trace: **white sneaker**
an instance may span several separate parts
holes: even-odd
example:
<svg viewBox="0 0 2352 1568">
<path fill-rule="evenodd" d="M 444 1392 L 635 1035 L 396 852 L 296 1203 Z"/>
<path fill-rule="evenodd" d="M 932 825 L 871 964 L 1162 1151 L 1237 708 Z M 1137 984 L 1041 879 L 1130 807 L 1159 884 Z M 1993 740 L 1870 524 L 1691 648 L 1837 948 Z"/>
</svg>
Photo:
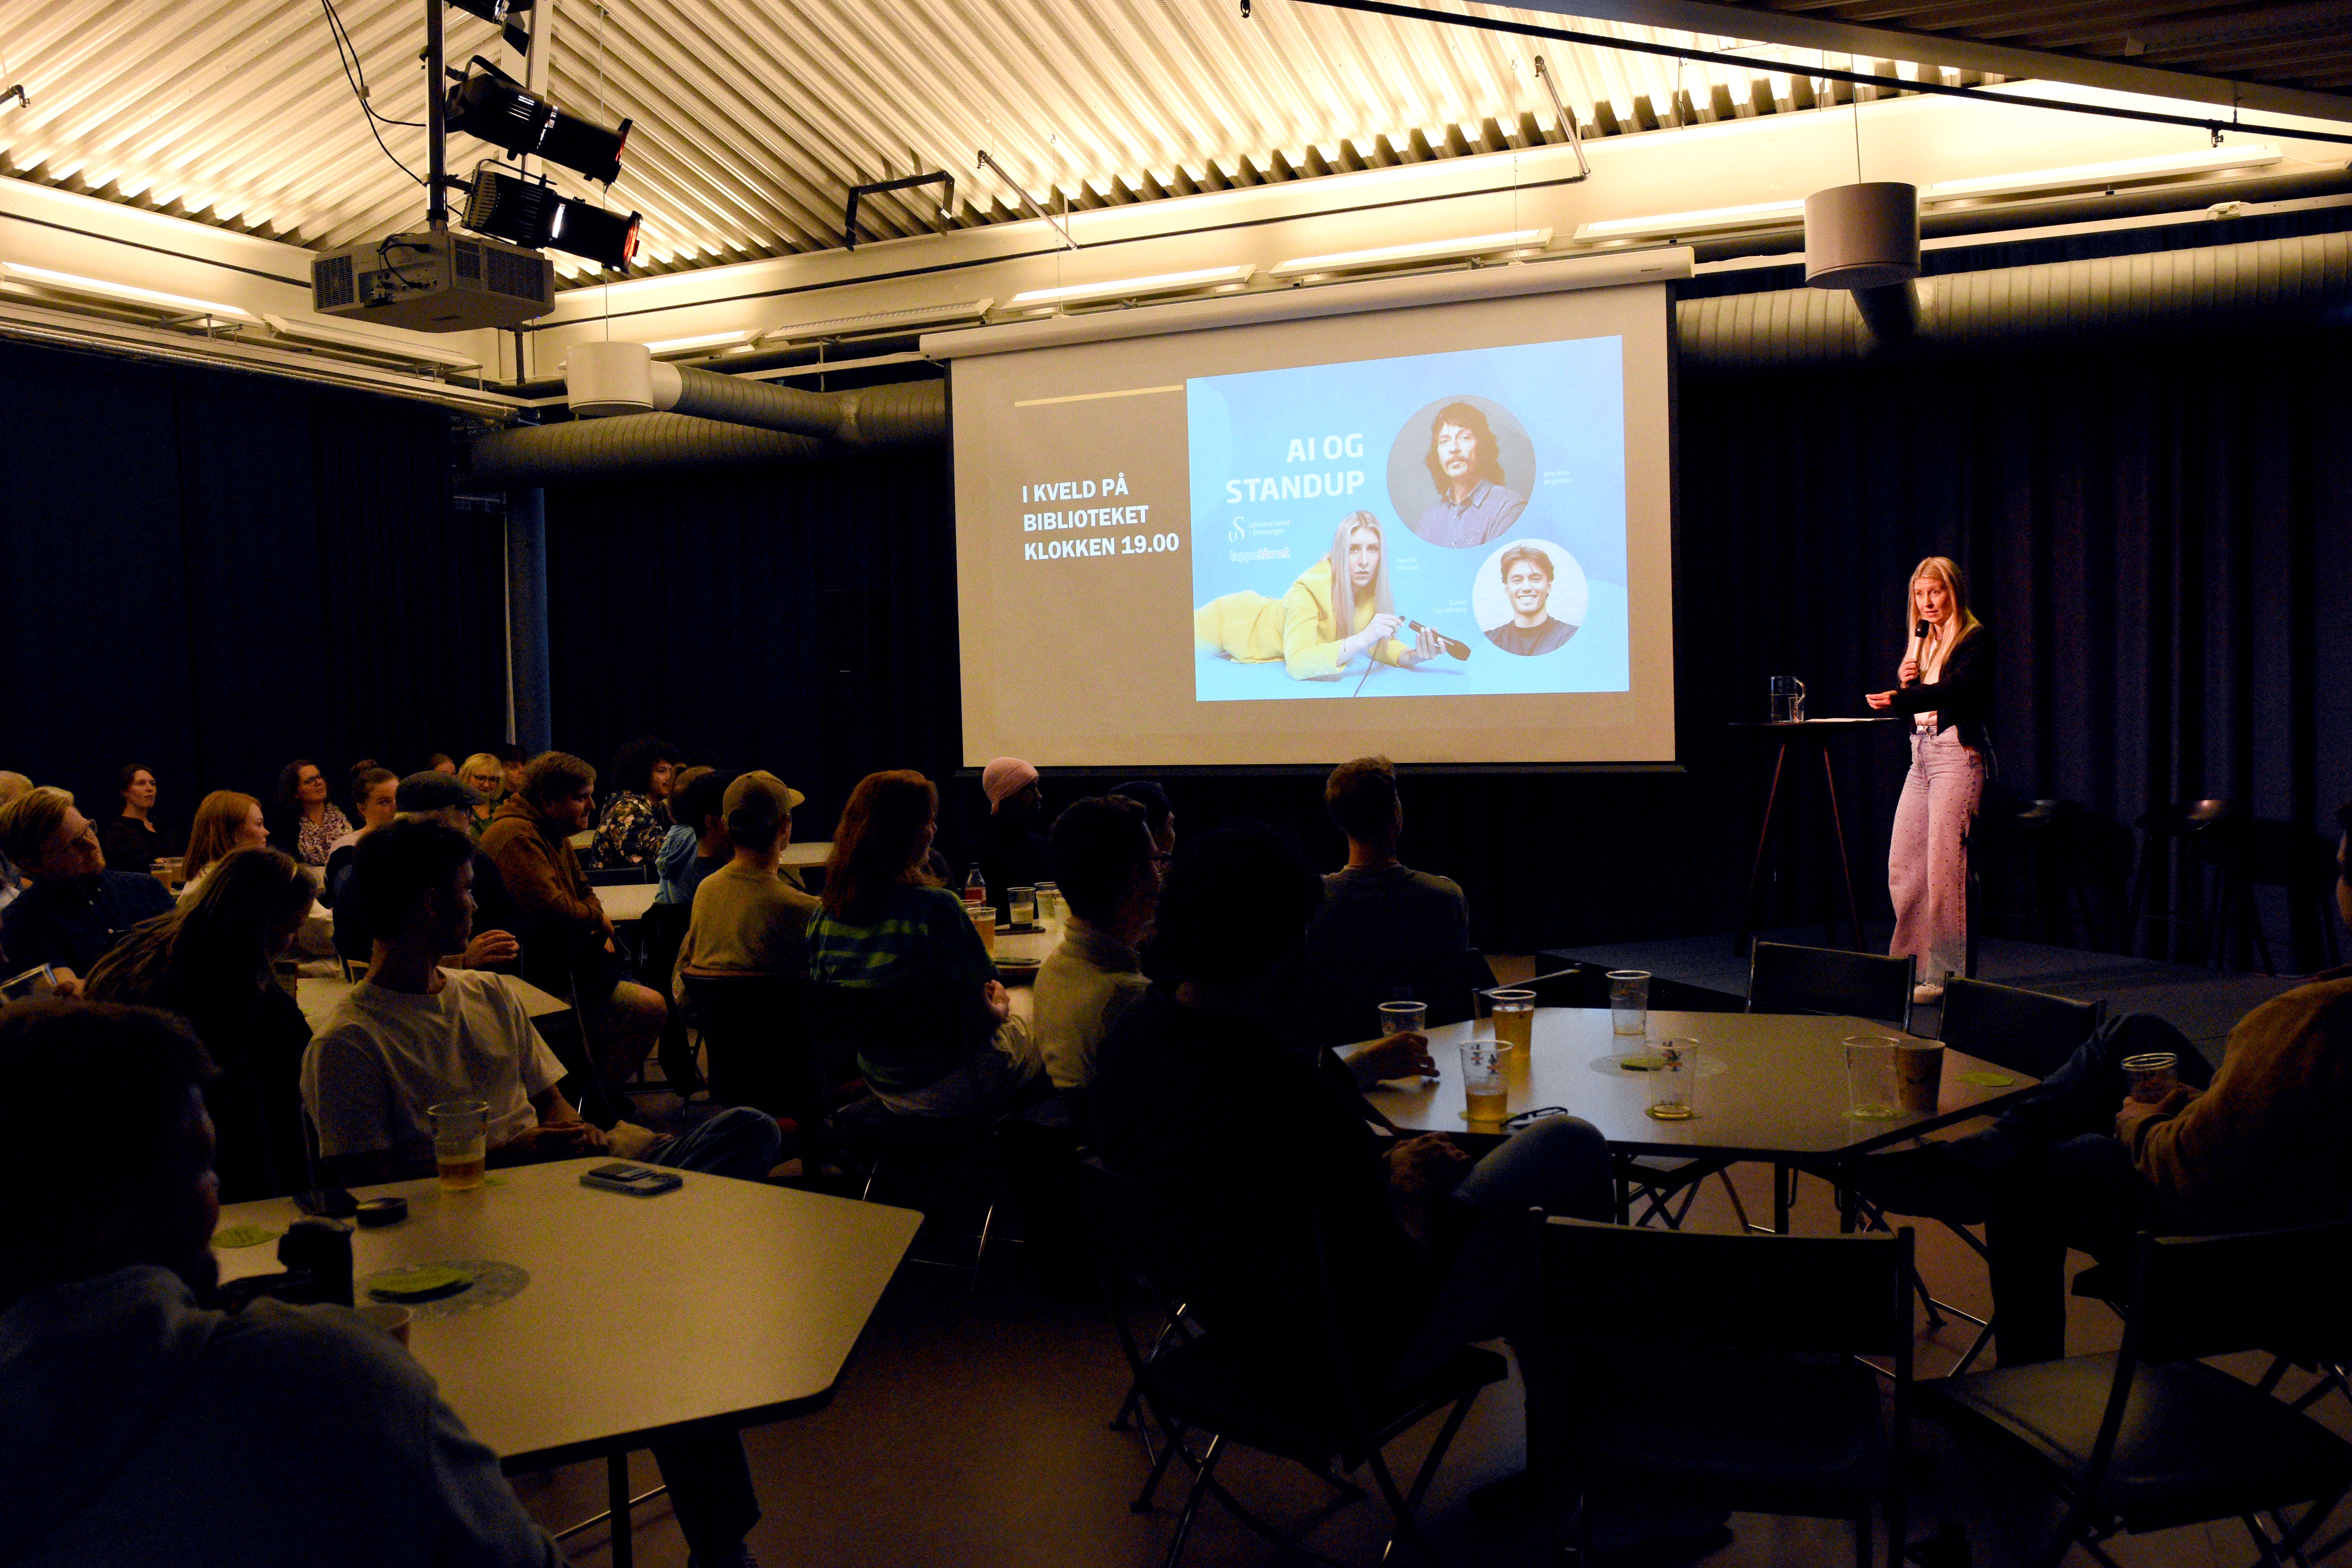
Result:
<svg viewBox="0 0 2352 1568">
<path fill-rule="evenodd" d="M 1925 1005 L 1939 1003 L 1944 996 L 1944 986 L 1939 984 L 1923 984 L 1915 986 L 1912 995 L 1914 1005 Z"/>
</svg>

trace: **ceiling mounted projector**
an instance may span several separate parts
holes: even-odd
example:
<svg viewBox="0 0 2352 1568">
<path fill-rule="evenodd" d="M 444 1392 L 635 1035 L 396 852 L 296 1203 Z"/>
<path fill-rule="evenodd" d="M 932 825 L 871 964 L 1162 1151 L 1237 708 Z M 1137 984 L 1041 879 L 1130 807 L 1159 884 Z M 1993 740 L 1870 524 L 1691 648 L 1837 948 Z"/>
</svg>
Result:
<svg viewBox="0 0 2352 1568">
<path fill-rule="evenodd" d="M 316 258 L 312 264 L 313 310 L 324 316 L 428 331 L 509 328 L 547 313 L 553 305 L 554 265 L 534 250 L 442 230 L 426 229 L 365 242 Z"/>
<path fill-rule="evenodd" d="M 1896 182 L 1869 182 L 1834 187 L 1811 194 L 1804 202 L 1806 282 L 1812 288 L 1856 290 L 1916 280 L 1921 270 L 1916 186 Z"/>
<path fill-rule="evenodd" d="M 496 145 L 516 156 L 539 156 L 607 185 L 618 176 L 623 151 L 633 121 L 625 120 L 613 129 L 558 109 L 551 101 L 535 95 L 478 55 L 466 79 L 450 90 L 447 108 L 449 127 Z"/>
<path fill-rule="evenodd" d="M 641 215 L 633 212 L 625 216 L 563 196 L 543 182 L 519 178 L 485 166 L 477 170 L 460 219 L 466 227 L 527 248 L 555 248 L 618 271 L 632 262 L 639 237 Z"/>
</svg>

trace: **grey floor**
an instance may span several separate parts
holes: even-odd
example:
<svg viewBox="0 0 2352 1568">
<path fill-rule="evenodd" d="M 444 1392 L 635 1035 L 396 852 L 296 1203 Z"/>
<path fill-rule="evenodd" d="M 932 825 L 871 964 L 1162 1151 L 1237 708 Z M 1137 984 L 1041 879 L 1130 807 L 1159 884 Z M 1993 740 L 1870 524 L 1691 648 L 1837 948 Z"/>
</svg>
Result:
<svg viewBox="0 0 2352 1568">
<path fill-rule="evenodd" d="M 762 1563 L 858 1568 L 921 1564 L 1151 1564 L 1160 1561 L 1181 1489 L 1171 1482 L 1150 1513 L 1128 1509 L 1146 1467 L 1137 1436 L 1106 1428 L 1127 1384 L 1118 1351 L 1097 1306 L 1040 1289 L 1017 1243 L 996 1249 L 976 1290 L 959 1273 L 911 1264 L 901 1269 L 826 1410 L 744 1435 L 766 1515 L 751 1538 Z M 2097 954 L 2006 943 L 1987 945 L 1985 976 L 2159 1011 L 2200 1041 L 2218 1041 L 2238 1012 L 2292 983 L 2216 976 Z M 1541 1516 L 1494 1519 L 1470 1508 L 1471 1491 L 1523 1468 L 1522 1393 L 1517 1376 L 1482 1397 L 1436 1480 L 1423 1517 L 1453 1563 L 1534 1564 L 1551 1562 Z M 1377 1500 L 1339 1504 L 1327 1486 L 1294 1468 L 1240 1452 L 1222 1473 L 1239 1496 L 1317 1552 L 1347 1563 L 1378 1563 L 1387 1533 Z M 1966 1531 L 1978 1568 L 2017 1562 L 1990 1501 L 1989 1480 L 1932 1424 L 1917 1426 L 1912 1539 L 1948 1521 Z M 1643 1563 L 1704 1563 L 1722 1568 L 1853 1562 L 1851 1531 L 1835 1522 L 1738 1515 L 1731 1542 L 1707 1553 L 1645 1555 Z M 2237 1568 L 2254 1555 L 2242 1531 L 2232 1523 L 2117 1540 L 2109 1550 L 2126 1567 Z M 1725 939 L 1577 951 L 1578 955 L 1738 992 L 1746 975 Z M 603 1468 L 583 1465 L 517 1479 L 525 1505 L 552 1530 L 603 1508 Z M 1981 1264 L 1940 1229 L 1918 1233 L 1922 1270 L 1937 1296 L 1982 1315 L 1987 1306 Z M 1195 1568 L 1289 1563 L 1210 1504 L 1184 1559 Z M 638 1563 L 677 1568 L 687 1552 L 663 1499 L 637 1510 L 632 1534 Z M 1956 1320 L 1932 1330 L 1922 1320 L 1916 1345 L 1921 1376 L 1945 1372 L 1975 1331 Z M 2069 1349 L 2080 1353 L 2114 1347 L 2119 1331 L 2105 1308 L 2074 1301 Z M 1834 1230 L 1837 1216 L 1826 1187 L 1808 1180 L 1793 1216 L 1799 1230 Z M 1695 1226 L 1728 1230 L 1736 1221 L 1719 1186 L 1709 1184 L 1692 1215 Z M 565 1542 L 573 1562 L 599 1565 L 612 1561 L 604 1526 Z M 1744 1166 L 1736 1174 L 1751 1213 L 1769 1207 L 1769 1173 Z M 2352 1432 L 2352 1407 L 2332 1394 L 2317 1409 L 2336 1429 Z M 1402 1439 L 1391 1458 L 1418 1465 L 1427 1431 Z M 1506 979 L 1536 972 L 1538 959 L 1498 960 Z M 655 1484 L 654 1466 L 635 1456 L 637 1489 Z"/>
</svg>

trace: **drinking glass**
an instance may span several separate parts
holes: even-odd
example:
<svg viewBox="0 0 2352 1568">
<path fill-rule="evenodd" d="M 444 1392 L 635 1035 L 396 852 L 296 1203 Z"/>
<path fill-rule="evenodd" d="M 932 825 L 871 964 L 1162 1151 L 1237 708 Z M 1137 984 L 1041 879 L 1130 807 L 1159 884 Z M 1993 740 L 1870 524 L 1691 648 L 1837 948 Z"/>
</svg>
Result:
<svg viewBox="0 0 2352 1568">
<path fill-rule="evenodd" d="M 966 910 L 981 937 L 985 951 L 992 957 L 996 951 L 997 921 L 992 905 L 982 904 L 967 904 Z"/>
<path fill-rule="evenodd" d="M 1498 989 L 1489 993 L 1496 1039 L 1505 1047 L 1525 1051 L 1531 1047 L 1533 1017 L 1537 994 L 1531 991 L 1513 989 Z"/>
<path fill-rule="evenodd" d="M 2161 1101 L 2178 1082 L 2178 1055 L 2172 1052 L 2153 1052 L 2126 1057 L 2120 1066 L 2127 1083 L 2129 1098 L 2137 1101 L 2151 1104 Z"/>
<path fill-rule="evenodd" d="M 1607 973 L 1613 1032 L 1616 1036 L 1639 1037 L 1645 1034 L 1651 973 L 1635 970 L 1621 970 Z"/>
<path fill-rule="evenodd" d="M 1508 1118 L 1508 1097 L 1499 1045 L 1493 1039 L 1481 1037 L 1460 1047 L 1460 1058 L 1465 1097 L 1465 1118 L 1472 1122 L 1498 1123 Z"/>
<path fill-rule="evenodd" d="M 1892 1037 L 1855 1036 L 1843 1040 L 1850 1116 L 1875 1121 L 1898 1115 L 1899 1102 L 1896 1059 L 1901 1044 Z"/>
<path fill-rule="evenodd" d="M 1772 722 L 1802 722 L 1804 718 L 1805 690 L 1803 683 L 1793 677 L 1770 677 L 1770 717 Z"/>
<path fill-rule="evenodd" d="M 1649 1071 L 1650 1101 L 1646 1113 L 1658 1120 L 1685 1120 L 1694 1117 L 1698 1042 L 1693 1038 L 1664 1038 L 1652 1044 L 1658 1061 Z"/>
<path fill-rule="evenodd" d="M 1034 887 L 1016 886 L 1008 889 L 1008 920 L 1010 924 L 1016 927 L 1034 924 L 1037 918 L 1039 905 Z"/>
<path fill-rule="evenodd" d="M 1057 884 L 1050 881 L 1041 881 L 1035 888 L 1037 919 L 1041 921 L 1052 921 L 1060 918 L 1060 897 Z"/>
<path fill-rule="evenodd" d="M 433 1124 L 437 1174 L 440 1187 L 446 1191 L 463 1191 L 481 1186 L 485 1175 L 488 1103 L 478 1100 L 458 1100 L 432 1104 L 427 1110 Z"/>
<path fill-rule="evenodd" d="M 1407 1032 L 1426 1034 L 1427 1005 L 1417 1001 L 1402 1000 L 1379 1004 L 1380 1039 Z"/>
</svg>

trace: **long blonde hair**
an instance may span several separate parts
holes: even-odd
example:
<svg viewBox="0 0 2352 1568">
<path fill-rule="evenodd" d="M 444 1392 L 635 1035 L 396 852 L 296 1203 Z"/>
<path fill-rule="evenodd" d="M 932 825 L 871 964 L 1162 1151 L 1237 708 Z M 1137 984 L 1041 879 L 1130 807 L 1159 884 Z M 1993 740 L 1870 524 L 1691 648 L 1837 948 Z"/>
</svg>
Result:
<svg viewBox="0 0 2352 1568">
<path fill-rule="evenodd" d="M 1938 674 L 1953 647 L 1981 625 L 1969 605 L 1963 571 L 1952 558 L 1937 555 L 1923 559 L 1906 581 L 1906 640 L 1919 619 L 1914 591 L 1921 577 L 1933 577 L 1946 588 L 1954 613 L 1939 626 L 1931 627 L 1928 638 L 1922 640 L 1916 653 L 1923 679 L 1931 669 Z"/>
<path fill-rule="evenodd" d="M 184 864 L 184 875 L 191 882 L 235 849 L 237 834 L 243 829 L 251 812 L 260 806 L 257 797 L 239 792 L 216 789 L 203 798 L 193 819 Z"/>
<path fill-rule="evenodd" d="M 1348 637 L 1360 628 L 1354 624 L 1355 595 L 1348 565 L 1348 552 L 1351 534 L 1359 529 L 1371 530 L 1380 546 L 1380 558 L 1371 584 L 1372 615 L 1393 614 L 1384 530 L 1371 512 L 1360 510 L 1349 513 L 1338 525 L 1330 558 L 1332 611 L 1339 638 Z"/>
</svg>

